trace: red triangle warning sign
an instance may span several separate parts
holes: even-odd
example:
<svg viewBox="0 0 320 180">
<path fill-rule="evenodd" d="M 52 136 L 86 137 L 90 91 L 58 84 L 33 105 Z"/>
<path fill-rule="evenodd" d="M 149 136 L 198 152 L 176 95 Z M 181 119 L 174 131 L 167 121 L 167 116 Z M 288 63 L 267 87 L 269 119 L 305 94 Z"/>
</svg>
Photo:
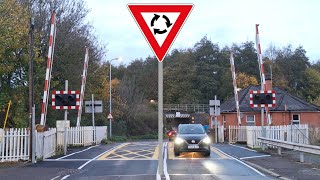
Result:
<svg viewBox="0 0 320 180">
<path fill-rule="evenodd" d="M 159 62 L 161 62 L 164 58 L 169 49 L 183 25 L 188 16 L 193 8 L 193 4 L 127 4 L 128 8 L 145 37 L 151 48 L 154 52 Z"/>
<path fill-rule="evenodd" d="M 107 118 L 108 119 L 113 119 L 113 117 L 110 112 Z"/>
</svg>

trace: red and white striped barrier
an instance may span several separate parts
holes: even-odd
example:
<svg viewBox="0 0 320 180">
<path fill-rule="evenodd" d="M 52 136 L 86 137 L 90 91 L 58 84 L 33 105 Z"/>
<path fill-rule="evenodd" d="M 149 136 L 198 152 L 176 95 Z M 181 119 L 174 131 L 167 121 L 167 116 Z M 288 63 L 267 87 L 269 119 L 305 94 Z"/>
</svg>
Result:
<svg viewBox="0 0 320 180">
<path fill-rule="evenodd" d="M 235 70 L 234 61 L 233 54 L 233 50 L 231 50 L 230 53 L 230 59 L 231 69 L 233 81 L 234 92 L 236 104 L 237 116 L 238 124 L 241 125 L 240 110 L 239 105 L 238 94 L 237 90 L 236 77 Z"/>
<path fill-rule="evenodd" d="M 260 42 L 259 34 L 259 30 L 258 28 L 259 24 L 256 24 L 256 43 L 258 54 L 258 58 L 260 70 L 261 82 L 262 86 L 261 88 L 262 90 L 266 90 L 266 83 L 265 78 L 264 67 L 262 59 L 262 52 Z M 268 124 L 271 124 L 271 120 L 268 106 L 264 108 L 266 108 L 266 113 L 268 121 Z M 261 107 L 263 107 L 262 105 Z"/>
<path fill-rule="evenodd" d="M 54 51 L 55 40 L 56 34 L 56 24 L 55 20 L 56 14 L 55 10 L 53 10 L 51 16 L 51 23 L 50 34 L 49 43 L 48 54 L 47 63 L 45 80 L 44 89 L 43 100 L 41 110 L 41 119 L 40 123 L 41 125 L 45 125 L 46 121 L 47 108 L 48 104 L 48 100 L 50 88 L 50 84 L 52 67 Z"/>
<path fill-rule="evenodd" d="M 77 124 L 75 125 L 80 126 L 82 111 L 83 102 L 84 98 L 85 87 L 86 81 L 87 72 L 89 57 L 89 51 L 87 47 L 86 46 L 86 51 L 85 55 L 84 66 L 82 77 L 81 91 L 80 96 L 80 106 L 78 112 L 77 120 Z"/>
<path fill-rule="evenodd" d="M 80 103 L 80 95 L 79 91 L 53 91 L 52 94 L 52 109 L 63 109 L 67 110 L 72 109 L 79 109 Z M 56 95 L 58 94 L 75 94 L 76 96 L 76 102 L 75 106 L 70 106 L 72 105 L 66 106 L 56 106 Z"/>
</svg>

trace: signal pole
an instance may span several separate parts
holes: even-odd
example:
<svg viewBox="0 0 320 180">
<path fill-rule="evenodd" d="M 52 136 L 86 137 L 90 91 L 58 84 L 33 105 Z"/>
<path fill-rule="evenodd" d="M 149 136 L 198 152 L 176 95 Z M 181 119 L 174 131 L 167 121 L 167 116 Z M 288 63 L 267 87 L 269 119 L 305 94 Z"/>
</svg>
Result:
<svg viewBox="0 0 320 180">
<path fill-rule="evenodd" d="M 67 129 L 67 120 L 68 110 L 65 110 L 64 119 L 64 155 L 68 154 L 67 153 L 67 144 L 68 146 L 67 139 L 68 135 L 67 132 L 68 134 Z M 65 80 L 65 91 L 68 91 L 68 80 Z"/>
</svg>

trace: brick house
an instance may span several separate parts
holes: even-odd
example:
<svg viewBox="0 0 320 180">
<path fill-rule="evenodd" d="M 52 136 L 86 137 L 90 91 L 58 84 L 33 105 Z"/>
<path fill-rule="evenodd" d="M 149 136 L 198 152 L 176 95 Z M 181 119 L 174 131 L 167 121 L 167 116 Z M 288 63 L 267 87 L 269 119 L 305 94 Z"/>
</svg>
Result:
<svg viewBox="0 0 320 180">
<path fill-rule="evenodd" d="M 267 90 L 276 90 L 276 107 L 270 108 L 270 112 L 272 124 L 270 125 L 288 125 L 292 123 L 295 124 L 308 124 L 315 127 L 320 127 L 320 108 L 286 92 L 286 91 L 278 87 L 273 87 L 272 89 L 271 81 L 267 80 L 266 82 L 267 86 Z M 259 86 L 250 86 L 238 92 L 239 99 L 240 111 L 242 115 L 241 120 L 241 126 L 261 126 L 261 108 L 250 108 L 249 94 L 250 90 L 259 90 L 262 88 Z M 224 125 L 224 127 L 228 127 L 230 125 L 238 125 L 236 114 L 236 110 L 234 97 L 221 104 L 221 114 L 218 118 L 218 123 Z M 265 115 L 264 120 L 264 125 L 267 125 L 267 119 Z"/>
</svg>

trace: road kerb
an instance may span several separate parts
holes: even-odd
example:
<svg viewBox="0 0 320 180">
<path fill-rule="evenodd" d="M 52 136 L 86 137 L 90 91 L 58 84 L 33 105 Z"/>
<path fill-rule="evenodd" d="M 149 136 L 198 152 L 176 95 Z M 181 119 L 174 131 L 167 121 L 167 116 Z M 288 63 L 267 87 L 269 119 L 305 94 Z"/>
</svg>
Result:
<svg viewBox="0 0 320 180">
<path fill-rule="evenodd" d="M 279 174 L 276 173 L 272 171 L 262 167 L 256 164 L 246 161 L 245 162 L 251 166 L 255 167 L 255 168 L 265 172 L 266 173 L 268 173 L 270 175 L 280 179 L 286 180 L 290 180 L 289 178 L 283 177 Z"/>
</svg>

